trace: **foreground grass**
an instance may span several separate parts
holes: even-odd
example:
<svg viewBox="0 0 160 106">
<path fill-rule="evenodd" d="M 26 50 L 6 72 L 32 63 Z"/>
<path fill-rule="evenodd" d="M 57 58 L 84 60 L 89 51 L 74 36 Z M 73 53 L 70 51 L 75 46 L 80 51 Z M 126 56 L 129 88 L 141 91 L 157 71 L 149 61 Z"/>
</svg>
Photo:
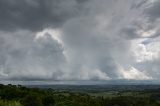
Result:
<svg viewBox="0 0 160 106">
<path fill-rule="evenodd" d="M 4 100 L 0 100 L 0 106 L 23 106 L 19 103 L 21 102 L 14 101 L 10 101 L 6 100 L 8 101 Z"/>
</svg>

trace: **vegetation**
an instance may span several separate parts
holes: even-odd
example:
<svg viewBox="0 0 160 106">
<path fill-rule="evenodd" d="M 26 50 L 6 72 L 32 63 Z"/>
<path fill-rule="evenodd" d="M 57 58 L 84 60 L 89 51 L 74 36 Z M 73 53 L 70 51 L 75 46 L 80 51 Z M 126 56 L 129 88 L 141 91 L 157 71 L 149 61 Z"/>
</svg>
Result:
<svg viewBox="0 0 160 106">
<path fill-rule="evenodd" d="M 12 84 L 6 85 L 2 85 L 1 83 L 0 88 L 0 106 L 160 106 L 160 90 L 159 88 L 155 89 L 133 90 L 115 90 L 117 91 L 112 90 L 110 91 L 106 90 L 100 91 L 97 88 L 97 91 L 82 91 L 84 92 L 79 91 L 63 90 L 43 89 L 33 88 L 29 88 L 19 85 L 10 85 Z"/>
<path fill-rule="evenodd" d="M 23 106 L 19 103 L 21 102 L 13 101 L 0 100 L 0 106 Z"/>
</svg>

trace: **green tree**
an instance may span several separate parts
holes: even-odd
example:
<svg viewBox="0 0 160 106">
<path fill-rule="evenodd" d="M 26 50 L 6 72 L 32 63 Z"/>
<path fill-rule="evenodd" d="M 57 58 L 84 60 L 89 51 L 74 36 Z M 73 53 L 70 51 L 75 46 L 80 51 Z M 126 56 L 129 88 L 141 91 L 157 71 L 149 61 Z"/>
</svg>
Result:
<svg viewBox="0 0 160 106">
<path fill-rule="evenodd" d="M 47 95 L 43 97 L 42 101 L 44 106 L 54 106 L 55 102 L 54 98 L 52 97 L 54 96 L 48 95 Z"/>
<path fill-rule="evenodd" d="M 23 106 L 43 106 L 42 101 L 38 94 L 32 94 L 34 93 L 27 95 L 22 101 Z"/>
</svg>

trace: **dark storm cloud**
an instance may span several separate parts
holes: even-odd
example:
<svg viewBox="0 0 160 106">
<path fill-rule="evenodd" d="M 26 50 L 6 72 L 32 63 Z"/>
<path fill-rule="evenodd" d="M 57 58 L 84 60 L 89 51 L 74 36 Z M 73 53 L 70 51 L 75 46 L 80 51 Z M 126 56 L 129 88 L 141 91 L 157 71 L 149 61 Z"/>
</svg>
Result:
<svg viewBox="0 0 160 106">
<path fill-rule="evenodd" d="M 159 0 L 155 0 L 155 2 L 152 2 L 154 3 L 150 6 L 148 7 L 150 8 L 148 8 L 143 12 L 147 15 L 145 16 L 148 16 L 151 21 L 155 21 L 160 18 L 160 10 L 159 12 L 160 8 L 160 1 Z"/>
<path fill-rule="evenodd" d="M 62 25 L 66 20 L 70 18 L 78 15 L 83 2 L 85 1 L 73 0 L 0 0 L 0 30 L 13 30 L 20 29 L 39 30 L 48 27 L 58 27 Z"/>
<path fill-rule="evenodd" d="M 138 28 L 134 26 L 132 26 L 124 28 L 122 32 L 122 36 L 127 39 L 131 39 L 140 38 L 141 36 L 137 34 L 137 30 Z"/>
<path fill-rule="evenodd" d="M 159 13 L 160 5 L 160 1 L 158 0 L 151 1 L 149 0 L 141 0 L 141 1 L 133 3 L 131 10 L 132 11 L 133 9 L 133 13 L 137 13 L 135 14 L 139 16 L 132 18 L 134 19 L 130 21 L 127 26 L 123 28 L 121 32 L 122 36 L 123 37 L 130 40 L 134 39 L 145 38 L 154 38 L 159 36 L 160 26 L 158 25 L 160 21 L 159 22 L 160 16 L 160 11 Z M 149 32 L 151 31 L 155 31 L 155 33 L 151 33 L 146 36 L 143 36 L 144 33 L 143 32 Z M 134 11 L 134 10 L 138 10 L 139 11 Z M 142 32 L 141 34 L 140 31 L 142 31 Z M 132 15 L 131 13 L 130 15 Z"/>
</svg>

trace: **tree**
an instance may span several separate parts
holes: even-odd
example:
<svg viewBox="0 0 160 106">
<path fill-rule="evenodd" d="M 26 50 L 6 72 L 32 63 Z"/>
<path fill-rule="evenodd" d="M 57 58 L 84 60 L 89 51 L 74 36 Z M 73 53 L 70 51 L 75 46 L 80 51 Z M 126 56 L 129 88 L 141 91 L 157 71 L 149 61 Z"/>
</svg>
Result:
<svg viewBox="0 0 160 106">
<path fill-rule="evenodd" d="M 53 106 L 55 104 L 55 100 L 54 99 L 51 95 L 46 95 L 48 96 L 44 96 L 42 100 L 44 106 Z"/>
<path fill-rule="evenodd" d="M 41 98 L 37 95 L 39 94 L 32 94 L 34 93 L 27 95 L 22 101 L 23 106 L 43 106 Z"/>
</svg>

